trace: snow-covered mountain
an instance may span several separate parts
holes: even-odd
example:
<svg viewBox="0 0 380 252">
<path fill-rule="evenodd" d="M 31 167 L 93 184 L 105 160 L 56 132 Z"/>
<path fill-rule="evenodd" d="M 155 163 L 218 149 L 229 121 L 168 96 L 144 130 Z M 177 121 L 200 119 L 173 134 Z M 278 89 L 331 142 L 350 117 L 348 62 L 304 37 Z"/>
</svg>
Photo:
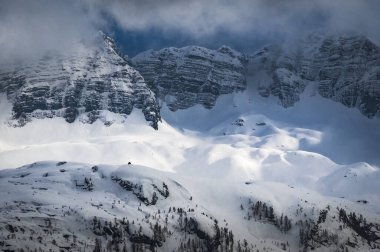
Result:
<svg viewBox="0 0 380 252">
<path fill-rule="evenodd" d="M 200 104 L 209 109 L 212 108 L 220 95 L 253 89 L 266 98 L 272 95 L 279 98 L 280 104 L 286 108 L 292 106 L 297 102 L 307 86 L 315 86 L 316 91 L 320 96 L 339 102 L 348 107 L 356 107 L 366 116 L 371 118 L 379 114 L 380 108 L 380 48 L 367 38 L 358 36 L 348 37 L 337 37 L 314 34 L 292 45 L 268 46 L 252 55 L 244 55 L 226 46 L 214 51 L 202 47 L 192 46 L 181 48 L 168 48 L 157 51 L 152 50 L 139 54 L 130 60 L 131 67 L 128 60 L 120 53 L 112 39 L 101 33 L 95 45 L 81 45 L 83 49 L 67 55 L 51 54 L 38 60 L 13 66 L 1 66 L 0 71 L 0 92 L 5 93 L 13 105 L 13 124 L 22 126 L 33 118 L 64 117 L 68 123 L 77 119 L 91 123 L 99 118 L 108 125 L 114 122 L 107 120 L 105 110 L 128 116 L 134 108 L 141 109 L 147 121 L 157 129 L 160 118 L 159 104 L 165 103 L 172 111 L 184 109 Z"/>
<path fill-rule="evenodd" d="M 122 56 L 111 39 L 103 37 L 96 46 L 84 47 L 82 54 L 48 58 L 22 66 L 1 68 L 0 125 L 0 249 L 7 251 L 27 250 L 78 251 L 148 251 L 375 251 L 380 249 L 380 161 L 378 153 L 380 146 L 379 119 L 372 108 L 378 108 L 377 51 L 376 46 L 361 37 L 337 39 L 313 36 L 293 47 L 270 46 L 251 56 L 245 56 L 227 47 L 214 51 L 198 47 L 174 48 L 145 52 L 130 60 Z M 372 89 L 370 103 L 359 93 L 346 92 L 354 85 L 363 85 L 361 90 Z M 323 78 L 329 69 L 337 76 L 330 79 Z M 336 60 L 331 59 L 333 51 L 342 56 Z M 328 79 L 331 87 L 326 95 L 324 89 Z M 344 103 L 356 95 L 356 103 Z M 23 127 L 12 127 L 12 121 Z M 76 112 L 70 116 L 70 107 Z"/>
<path fill-rule="evenodd" d="M 323 97 L 339 102 L 348 107 L 357 107 L 365 115 L 371 118 L 380 113 L 380 48 L 367 38 L 359 36 L 344 37 L 330 36 L 325 37 L 318 34 L 313 34 L 302 41 L 291 45 L 266 47 L 249 57 L 249 76 L 257 83 L 260 94 L 264 96 L 272 95 L 278 97 L 284 107 L 292 106 L 300 100 L 300 95 L 309 83 L 316 83 L 317 92 Z"/>
<path fill-rule="evenodd" d="M 159 109 L 154 94 L 147 86 L 142 76 L 136 70 L 129 66 L 124 58 L 119 55 L 113 40 L 103 34 L 99 33 L 96 43 L 90 45 L 82 44 L 80 49 L 68 54 L 60 55 L 53 52 L 39 60 L 12 66 L 3 66 L 0 70 L 0 92 L 6 93 L 7 97 L 13 104 L 13 113 L 12 117 L 17 125 L 22 125 L 34 118 L 64 117 L 67 122 L 71 123 L 79 117 L 82 121 L 91 123 L 100 118 L 106 124 L 113 123 L 104 116 L 104 110 L 128 116 L 134 107 L 142 110 L 146 119 L 155 129 L 160 118 Z"/>
<path fill-rule="evenodd" d="M 175 112 L 164 106 L 162 112 L 163 120 L 157 132 L 145 123 L 145 117 L 137 110 L 132 112 L 123 124 L 115 123 L 107 127 L 99 120 L 89 125 L 76 121 L 68 125 L 62 117 L 34 120 L 22 127 L 1 126 L 0 159 L 1 168 L 14 168 L 0 171 L 0 201 L 1 213 L 0 226 L 1 248 L 12 250 L 16 248 L 66 249 L 92 251 L 99 242 L 104 250 L 108 246 L 139 250 L 186 251 L 193 246 L 204 251 L 213 251 L 232 246 L 235 251 L 246 246 L 252 251 L 308 250 L 313 248 L 318 251 L 369 250 L 378 248 L 380 214 L 379 167 L 362 162 L 376 156 L 380 137 L 377 131 L 378 119 L 366 119 L 358 111 L 348 109 L 342 105 L 316 96 L 305 96 L 292 108 L 284 109 L 270 99 L 244 94 L 222 95 L 211 110 L 199 105 Z M 331 113 L 341 115 L 333 120 L 329 114 L 322 112 L 328 107 Z M 0 108 L 11 113 L 9 103 Z M 57 160 L 43 163 L 37 160 Z M 185 227 L 185 217 L 191 224 Z M 348 152 L 351 159 L 345 161 Z M 347 135 L 356 136 L 350 140 Z"/>
<path fill-rule="evenodd" d="M 221 95 L 252 88 L 247 86 L 247 79 L 262 96 L 267 97 L 271 95 L 279 98 L 280 104 L 286 108 L 292 106 L 300 100 L 300 96 L 308 85 L 316 85 L 317 92 L 323 97 L 339 102 L 348 107 L 356 107 L 366 116 L 371 118 L 379 114 L 380 108 L 380 48 L 367 38 L 360 36 L 349 36 L 343 37 L 322 35 L 317 33 L 313 34 L 304 39 L 290 44 L 267 46 L 252 55 L 243 55 L 226 46 L 215 51 L 200 47 L 168 48 L 157 51 L 149 50 L 134 57 L 131 61 L 133 65 L 144 77 L 151 88 L 161 100 L 165 102 L 172 111 L 188 108 L 197 104 L 201 104 L 207 108 L 213 107 L 217 98 Z"/>
</svg>

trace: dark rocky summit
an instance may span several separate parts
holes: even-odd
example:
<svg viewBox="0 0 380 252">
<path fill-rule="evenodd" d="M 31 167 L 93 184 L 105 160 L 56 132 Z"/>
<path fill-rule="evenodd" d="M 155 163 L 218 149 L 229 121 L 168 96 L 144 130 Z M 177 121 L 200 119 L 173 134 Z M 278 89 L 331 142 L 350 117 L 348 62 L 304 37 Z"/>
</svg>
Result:
<svg viewBox="0 0 380 252">
<path fill-rule="evenodd" d="M 86 46 L 85 50 L 68 55 L 58 55 L 47 56 L 35 62 L 12 68 L 10 67 L 0 70 L 0 92 L 5 92 L 8 98 L 13 104 L 13 118 L 18 126 L 22 126 L 32 118 L 63 117 L 70 123 L 78 118 L 82 121 L 91 123 L 98 119 L 108 124 L 113 123 L 105 117 L 105 112 L 109 111 L 125 116 L 129 115 L 134 108 L 141 109 L 146 119 L 156 130 L 160 119 L 159 108 L 154 94 L 147 86 L 142 76 L 134 69 L 128 65 L 126 61 L 118 52 L 112 39 L 102 34 L 96 46 Z"/>
</svg>

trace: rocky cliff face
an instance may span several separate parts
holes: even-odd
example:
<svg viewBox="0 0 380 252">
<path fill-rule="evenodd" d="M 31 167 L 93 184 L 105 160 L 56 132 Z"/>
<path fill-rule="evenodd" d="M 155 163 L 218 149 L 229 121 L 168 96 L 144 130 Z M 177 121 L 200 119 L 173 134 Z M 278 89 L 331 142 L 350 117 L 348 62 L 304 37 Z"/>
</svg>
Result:
<svg viewBox="0 0 380 252">
<path fill-rule="evenodd" d="M 297 102 L 300 100 L 300 94 L 304 91 L 306 84 L 302 72 L 303 60 L 302 55 L 297 54 L 297 52 L 285 53 L 281 47 L 277 46 L 271 46 L 269 47 L 265 47 L 257 52 L 252 56 L 249 57 L 248 71 L 247 73 L 252 79 L 253 84 L 257 86 L 258 91 L 262 96 L 267 97 L 271 95 L 278 97 L 282 106 L 287 107 L 293 106 Z"/>
<path fill-rule="evenodd" d="M 133 66 L 142 74 L 149 85 L 155 92 L 168 106 L 173 111 L 188 108 L 197 104 L 200 104 L 207 108 L 212 108 L 219 95 L 246 89 L 245 70 L 245 60 L 242 54 L 235 51 L 228 47 L 222 47 L 216 51 L 194 46 L 181 48 L 168 48 L 157 51 L 150 50 L 142 53 L 131 59 Z"/>
<path fill-rule="evenodd" d="M 366 117 L 372 117 L 380 112 L 380 48 L 365 37 L 329 37 L 311 36 L 291 48 L 275 46 L 267 47 L 249 57 L 248 72 L 257 83 L 259 93 L 263 96 L 277 96 L 284 107 L 292 106 L 300 100 L 300 95 L 304 90 L 305 86 L 312 82 L 316 83 L 318 93 L 323 97 L 339 102 L 348 107 L 357 107 Z"/>
<path fill-rule="evenodd" d="M 4 92 L 13 104 L 13 118 L 17 125 L 22 125 L 34 118 L 64 117 L 69 124 L 78 118 L 82 121 L 91 123 L 100 118 L 105 124 L 113 123 L 103 116 L 105 111 L 110 111 L 126 117 L 135 108 L 141 109 L 146 119 L 157 130 L 157 123 L 160 119 L 159 110 L 154 94 L 147 86 L 142 76 L 125 61 L 119 54 L 112 39 L 101 34 L 96 46 L 86 46 L 81 50 L 69 55 L 54 55 L 47 56 L 35 62 L 11 67 L 4 67 L 0 69 L 0 92 Z"/>
<path fill-rule="evenodd" d="M 319 71 L 314 78 L 319 82 L 318 91 L 321 96 L 340 102 L 346 106 L 351 107 L 358 107 L 360 111 L 368 117 L 372 117 L 380 112 L 380 48 L 365 37 L 351 37 L 349 38 L 325 39 L 316 55 L 313 63 Z"/>
<path fill-rule="evenodd" d="M 380 113 L 380 48 L 365 37 L 354 36 L 350 37 L 327 36 L 315 33 L 302 40 L 291 45 L 271 46 L 266 47 L 250 56 L 245 56 L 227 47 L 223 47 L 216 51 L 209 50 L 202 47 L 168 48 L 157 51 L 147 51 L 138 55 L 131 60 L 134 67 L 139 70 L 146 80 L 148 84 L 161 100 L 165 102 L 172 111 L 188 108 L 197 104 L 201 104 L 207 108 L 212 108 L 219 95 L 226 94 L 246 89 L 246 78 L 250 79 L 257 88 L 259 93 L 265 97 L 272 95 L 278 97 L 282 106 L 287 107 L 293 106 L 298 101 L 306 86 L 312 83 L 317 86 L 317 92 L 323 97 L 339 102 L 348 107 L 357 107 L 366 117 L 372 117 Z"/>
<path fill-rule="evenodd" d="M 298 102 L 306 86 L 313 83 L 320 96 L 339 102 L 348 107 L 356 107 L 366 116 L 370 118 L 380 114 L 380 48 L 365 37 L 327 37 L 314 34 L 302 41 L 289 46 L 272 46 L 266 47 L 250 56 L 245 56 L 228 47 L 212 50 L 195 46 L 180 48 L 168 48 L 157 51 L 150 50 L 142 53 L 131 59 L 131 67 L 118 51 L 113 40 L 102 34 L 98 46 L 83 46 L 83 50 L 71 55 L 52 55 L 29 64 L 0 68 L 0 92 L 4 92 L 13 104 L 13 119 L 19 125 L 23 125 L 34 117 L 40 118 L 60 116 L 65 118 L 68 123 L 77 119 L 91 123 L 99 118 L 107 124 L 112 123 L 103 113 L 109 111 L 125 116 L 129 115 L 133 108 L 141 109 L 152 126 L 157 129 L 157 124 L 160 119 L 158 103 L 156 97 L 167 104 L 172 111 L 183 109 L 199 104 L 211 109 L 220 95 L 247 89 L 246 79 L 258 88 L 258 92 L 263 96 L 277 96 L 283 107 L 289 107 Z"/>
</svg>

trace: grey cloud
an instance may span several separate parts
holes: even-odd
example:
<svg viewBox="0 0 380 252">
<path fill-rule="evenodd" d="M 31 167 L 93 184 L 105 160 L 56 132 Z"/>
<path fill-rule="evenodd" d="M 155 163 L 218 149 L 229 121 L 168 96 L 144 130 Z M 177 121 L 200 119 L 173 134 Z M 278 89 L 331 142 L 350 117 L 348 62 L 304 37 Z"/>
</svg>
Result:
<svg viewBox="0 0 380 252">
<path fill-rule="evenodd" d="M 276 38 L 282 40 L 301 36 L 316 29 L 322 29 L 334 32 L 355 32 L 370 36 L 374 41 L 380 42 L 379 23 L 380 1 L 362 0 L 195 0 L 191 1 L 187 0 L 78 0 L 0 0 L 0 38 L 1 62 L 7 59 L 42 53 L 48 50 L 70 50 L 79 41 L 87 39 L 98 29 L 107 29 L 112 33 L 112 26 L 115 22 L 124 32 L 145 31 L 152 29 L 160 30 L 162 33 L 184 35 L 192 37 L 194 41 L 218 41 L 220 34 L 227 34 L 240 40 L 246 38 L 259 37 L 263 40 Z"/>
<path fill-rule="evenodd" d="M 294 34 L 316 28 L 323 28 L 335 31 L 363 31 L 376 35 L 379 20 L 380 2 L 368 0 L 252 0 L 196 0 L 190 1 L 184 0 L 180 1 L 164 0 L 159 1 L 137 0 L 124 1 L 115 0 L 111 1 L 98 1 L 99 5 L 104 5 L 104 9 L 123 27 L 127 30 L 140 30 L 152 27 L 159 28 L 166 32 L 175 30 L 189 33 L 196 37 L 211 36 L 221 29 L 225 29 L 233 33 L 249 32 L 266 33 L 283 33 Z"/>
<path fill-rule="evenodd" d="M 0 1 L 0 38 L 1 62 L 6 62 L 17 60 L 25 60 L 25 58 L 38 56 L 49 51 L 65 51 L 73 49 L 78 42 L 92 35 L 94 30 L 92 22 L 83 12 L 80 6 L 74 1 L 24 0 L 13 0 L 9 1 Z"/>
</svg>

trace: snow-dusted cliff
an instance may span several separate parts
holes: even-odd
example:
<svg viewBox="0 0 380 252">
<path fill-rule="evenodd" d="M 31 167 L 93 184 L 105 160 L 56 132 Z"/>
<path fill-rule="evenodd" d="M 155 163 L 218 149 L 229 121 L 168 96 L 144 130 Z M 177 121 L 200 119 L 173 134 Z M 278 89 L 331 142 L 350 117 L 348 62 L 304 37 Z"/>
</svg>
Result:
<svg viewBox="0 0 380 252">
<path fill-rule="evenodd" d="M 142 53 L 132 58 L 133 66 L 142 74 L 149 85 L 156 93 L 169 107 L 173 111 L 180 109 L 185 109 L 200 104 L 207 108 L 212 108 L 217 98 L 221 95 L 243 90 L 246 88 L 245 71 L 245 60 L 243 55 L 226 46 L 222 47 L 216 51 L 196 46 L 192 46 L 181 48 L 168 48 L 157 51 L 150 50 Z"/>
<path fill-rule="evenodd" d="M 304 39 L 290 44 L 267 46 L 252 55 L 243 55 L 227 47 L 223 47 L 216 51 L 194 46 L 182 48 L 168 48 L 157 51 L 149 50 L 134 57 L 131 61 L 134 67 L 139 70 L 151 88 L 161 100 L 165 102 L 172 111 L 188 108 L 197 104 L 201 104 L 207 108 L 212 108 L 220 95 L 247 90 L 247 86 L 254 86 L 257 92 L 266 97 L 272 95 L 279 98 L 281 105 L 286 108 L 292 106 L 300 100 L 300 96 L 308 85 L 314 85 L 320 96 L 339 102 L 348 107 L 356 107 L 366 116 L 370 118 L 378 114 L 380 110 L 380 48 L 367 38 L 359 36 L 330 36 L 314 33 Z"/>
<path fill-rule="evenodd" d="M 134 69 L 128 65 L 124 59 L 120 56 L 112 39 L 100 33 L 95 44 L 87 45 L 81 45 L 81 49 L 69 54 L 59 55 L 52 53 L 39 60 L 8 67 L 0 67 L 0 92 L 5 92 L 13 105 L 13 113 L 12 117 L 18 125 L 22 125 L 34 118 L 64 117 L 67 122 L 72 122 L 79 117 L 82 121 L 91 123 L 99 118 L 107 124 L 113 123 L 104 114 L 105 110 L 127 116 L 135 108 L 141 109 L 146 119 L 155 129 L 160 118 L 159 109 L 154 94 L 147 86 L 142 76 Z"/>
<path fill-rule="evenodd" d="M 290 47 L 282 46 L 273 46 L 264 48 L 249 58 L 248 74 L 258 87 L 259 93 L 263 96 L 277 96 L 284 107 L 292 106 L 300 100 L 300 95 L 304 90 L 306 86 L 312 83 L 316 84 L 317 91 L 321 96 L 339 102 L 348 107 L 356 107 L 366 116 L 370 118 L 380 113 L 380 48 L 367 38 L 358 36 L 344 37 L 312 35 Z"/>
<path fill-rule="evenodd" d="M 1 66 L 0 71 L 0 92 L 5 93 L 14 106 L 12 118 L 17 125 L 23 125 L 34 117 L 40 118 L 51 117 L 64 117 L 68 123 L 78 119 L 82 121 L 91 123 L 99 119 L 108 124 L 113 123 L 113 119 L 108 117 L 106 111 L 112 112 L 126 116 L 130 114 L 133 108 L 141 109 L 147 121 L 157 130 L 160 117 L 159 102 L 165 102 L 171 111 L 188 108 L 199 104 L 208 109 L 212 108 L 220 95 L 253 89 L 264 97 L 273 96 L 277 97 L 284 108 L 290 107 L 300 100 L 301 95 L 308 85 L 312 85 L 320 96 L 339 102 L 348 107 L 356 107 L 366 116 L 370 118 L 380 114 L 380 48 L 367 38 L 356 36 L 349 37 L 323 36 L 319 34 L 313 34 L 306 38 L 291 45 L 271 46 L 266 47 L 249 56 L 244 55 L 228 47 L 212 50 L 195 46 L 180 48 L 168 48 L 157 51 L 152 50 L 141 53 L 130 60 L 131 67 L 118 50 L 113 40 L 101 33 L 96 45 L 82 45 L 82 49 L 67 55 L 51 54 L 39 60 L 14 66 Z"/>
</svg>

